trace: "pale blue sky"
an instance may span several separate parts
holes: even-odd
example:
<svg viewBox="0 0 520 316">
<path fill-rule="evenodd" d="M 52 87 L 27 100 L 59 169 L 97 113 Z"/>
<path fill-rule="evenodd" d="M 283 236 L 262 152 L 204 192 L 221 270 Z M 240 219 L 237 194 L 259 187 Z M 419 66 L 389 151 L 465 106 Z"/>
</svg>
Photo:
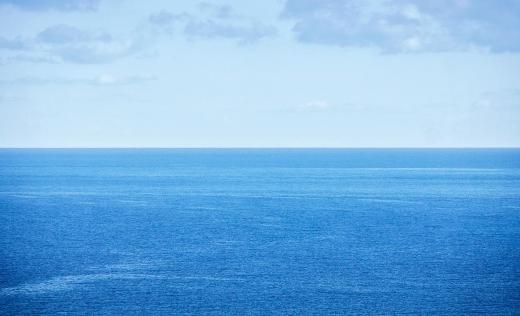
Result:
<svg viewBox="0 0 520 316">
<path fill-rule="evenodd" d="M 0 147 L 415 147 L 457 147 L 520 146 L 520 0 L 396 0 L 353 1 L 348 0 L 176 1 L 99 0 L 0 0 Z"/>
</svg>

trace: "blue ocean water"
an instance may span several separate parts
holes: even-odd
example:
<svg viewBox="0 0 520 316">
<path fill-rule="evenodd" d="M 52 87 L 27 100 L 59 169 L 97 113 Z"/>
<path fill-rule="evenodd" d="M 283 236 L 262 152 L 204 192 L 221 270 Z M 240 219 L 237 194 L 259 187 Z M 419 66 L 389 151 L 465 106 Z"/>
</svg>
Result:
<svg viewBox="0 0 520 316">
<path fill-rule="evenodd" d="M 126 149 L 52 150 L 48 149 L 0 150 L 0 315 L 65 313 L 89 315 L 138 314 L 219 314 L 232 315 L 255 314 L 494 314 L 499 315 L 520 314 L 520 149 L 349 149 Z"/>
</svg>

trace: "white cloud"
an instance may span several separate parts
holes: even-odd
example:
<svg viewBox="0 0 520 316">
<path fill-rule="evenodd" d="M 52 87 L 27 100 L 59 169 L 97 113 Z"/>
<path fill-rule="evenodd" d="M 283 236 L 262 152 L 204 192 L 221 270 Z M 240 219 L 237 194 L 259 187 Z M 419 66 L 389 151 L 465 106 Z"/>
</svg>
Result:
<svg viewBox="0 0 520 316">
<path fill-rule="evenodd" d="M 304 42 L 344 46 L 362 46 L 375 47 L 387 52 L 453 51 L 466 50 L 477 48 L 497 52 L 520 51 L 520 1 L 512 0 L 495 1 L 479 0 L 373 0 L 369 1 L 353 0 L 286 0 L 282 16 L 295 22 L 293 30 L 298 40 Z"/>
</svg>

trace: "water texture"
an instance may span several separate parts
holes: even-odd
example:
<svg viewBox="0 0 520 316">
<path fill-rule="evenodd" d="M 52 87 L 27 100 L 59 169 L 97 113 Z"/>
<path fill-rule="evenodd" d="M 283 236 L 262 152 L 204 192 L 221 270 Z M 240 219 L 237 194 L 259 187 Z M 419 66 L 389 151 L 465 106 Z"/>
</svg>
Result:
<svg viewBox="0 0 520 316">
<path fill-rule="evenodd" d="M 514 149 L 209 149 L 3 149 L 0 153 L 0 315 L 36 314 L 219 314 L 232 315 L 255 314 L 484 314 L 507 315 L 520 313 L 520 150 Z"/>
</svg>

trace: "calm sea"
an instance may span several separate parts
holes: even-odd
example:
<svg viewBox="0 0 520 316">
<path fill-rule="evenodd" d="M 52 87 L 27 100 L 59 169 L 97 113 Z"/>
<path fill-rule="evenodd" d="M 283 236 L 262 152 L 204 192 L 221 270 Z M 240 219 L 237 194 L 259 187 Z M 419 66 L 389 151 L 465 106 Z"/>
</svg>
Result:
<svg viewBox="0 0 520 316">
<path fill-rule="evenodd" d="M 520 149 L 418 150 L 340 149 L 254 149 L 42 150 L 0 150 L 0 315 L 65 313 L 90 315 L 139 314 L 217 314 L 232 315 L 255 314 L 472 314 L 520 314 Z"/>
</svg>

